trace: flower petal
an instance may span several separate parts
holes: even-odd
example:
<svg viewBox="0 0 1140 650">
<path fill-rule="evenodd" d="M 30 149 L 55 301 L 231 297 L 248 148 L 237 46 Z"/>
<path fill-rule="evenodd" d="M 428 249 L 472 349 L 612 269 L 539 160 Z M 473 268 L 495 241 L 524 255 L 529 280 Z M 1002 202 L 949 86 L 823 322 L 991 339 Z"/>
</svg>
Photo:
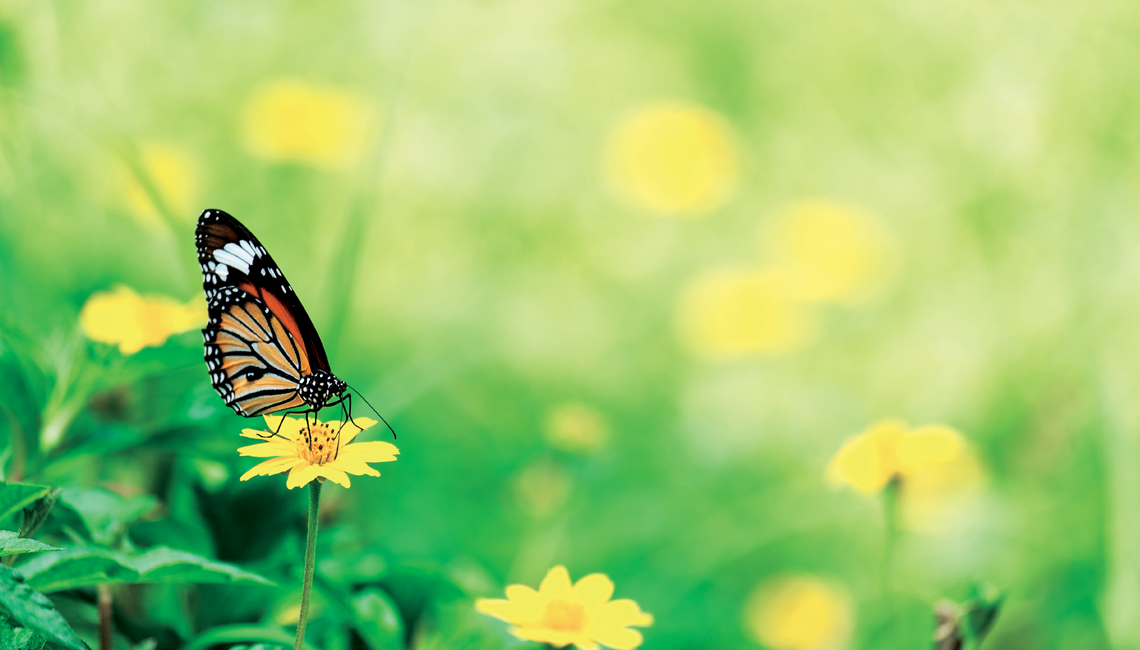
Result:
<svg viewBox="0 0 1140 650">
<path fill-rule="evenodd" d="M 626 628 L 609 628 L 595 629 L 591 628 L 590 635 L 596 641 L 615 650 L 631 650 L 642 644 L 643 640 L 642 634 L 638 631 Z"/>
<path fill-rule="evenodd" d="M 380 476 L 380 472 L 361 461 L 352 459 L 337 458 L 339 459 L 326 464 L 325 466 L 337 469 L 353 475 L 357 475 Z"/>
<path fill-rule="evenodd" d="M 565 598 L 571 596 L 572 588 L 569 575 L 567 570 L 563 565 L 558 565 L 550 569 L 540 585 L 539 592 L 542 596 L 548 598 L 561 597 Z"/>
<path fill-rule="evenodd" d="M 306 485 L 318 476 L 320 467 L 303 462 L 295 466 L 289 474 L 286 486 L 290 489 L 301 486 Z"/>
<path fill-rule="evenodd" d="M 317 466 L 317 475 L 322 476 L 346 488 L 351 487 L 351 482 L 347 474 L 343 471 L 325 465 L 323 466 Z"/>
<path fill-rule="evenodd" d="M 480 598 L 476 600 L 475 606 L 477 611 L 510 623 L 516 623 L 525 620 L 529 620 L 519 617 L 519 605 L 509 600 Z"/>
<path fill-rule="evenodd" d="M 580 635 L 553 629 L 541 626 L 516 626 L 510 630 L 516 637 L 541 643 L 548 643 L 557 647 L 564 647 L 574 642 L 580 638 Z"/>
<path fill-rule="evenodd" d="M 276 458 L 260 463 L 252 468 L 240 477 L 240 481 L 245 481 L 252 477 L 270 475 L 280 473 L 304 461 L 294 457 L 292 458 Z"/>
<path fill-rule="evenodd" d="M 637 603 L 629 599 L 618 599 L 610 602 L 600 609 L 591 623 L 591 627 L 606 628 L 620 628 L 631 625 L 647 626 L 653 624 L 653 617 L 641 611 Z"/>
<path fill-rule="evenodd" d="M 260 457 L 297 457 L 297 452 L 294 443 L 271 442 L 263 443 L 241 447 L 237 450 L 241 456 Z"/>
<path fill-rule="evenodd" d="M 586 576 L 579 580 L 573 587 L 574 596 L 589 612 L 607 603 L 612 596 L 614 591 L 614 584 L 605 574 L 595 573 Z"/>
<path fill-rule="evenodd" d="M 579 639 L 574 642 L 574 645 L 580 650 L 599 650 L 599 646 L 595 641 L 588 639 Z"/>
<path fill-rule="evenodd" d="M 537 591 L 527 585 L 508 585 L 505 591 L 507 598 L 518 607 L 518 618 L 509 622 L 518 624 L 527 623 L 533 623 L 541 618 L 542 611 L 549 599 L 544 597 Z"/>
<path fill-rule="evenodd" d="M 351 444 L 344 446 L 341 451 L 341 457 L 366 462 L 387 462 L 395 460 L 400 450 L 390 443 L 378 441 Z"/>
</svg>

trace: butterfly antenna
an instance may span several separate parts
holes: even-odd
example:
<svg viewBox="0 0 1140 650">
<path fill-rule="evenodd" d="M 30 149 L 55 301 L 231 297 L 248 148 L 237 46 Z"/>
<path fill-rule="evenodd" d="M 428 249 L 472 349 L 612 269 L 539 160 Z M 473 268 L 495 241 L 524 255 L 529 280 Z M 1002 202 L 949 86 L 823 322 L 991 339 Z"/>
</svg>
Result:
<svg viewBox="0 0 1140 650">
<path fill-rule="evenodd" d="M 352 387 L 346 383 L 349 389 L 353 390 L 366 403 L 389 429 L 393 436 L 393 440 L 397 439 L 397 435 L 394 429 L 387 421 L 368 401 L 359 390 Z"/>
</svg>

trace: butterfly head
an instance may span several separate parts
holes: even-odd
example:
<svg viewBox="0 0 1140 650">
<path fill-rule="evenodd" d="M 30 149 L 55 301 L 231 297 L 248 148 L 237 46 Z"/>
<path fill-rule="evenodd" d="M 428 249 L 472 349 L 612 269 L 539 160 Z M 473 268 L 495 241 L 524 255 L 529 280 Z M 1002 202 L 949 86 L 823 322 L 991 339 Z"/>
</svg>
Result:
<svg viewBox="0 0 1140 650">
<path fill-rule="evenodd" d="M 341 396 L 347 388 L 347 384 L 329 372 L 322 369 L 318 369 L 300 379 L 297 390 L 299 395 L 311 409 L 317 410 L 323 407 L 332 400 Z"/>
</svg>

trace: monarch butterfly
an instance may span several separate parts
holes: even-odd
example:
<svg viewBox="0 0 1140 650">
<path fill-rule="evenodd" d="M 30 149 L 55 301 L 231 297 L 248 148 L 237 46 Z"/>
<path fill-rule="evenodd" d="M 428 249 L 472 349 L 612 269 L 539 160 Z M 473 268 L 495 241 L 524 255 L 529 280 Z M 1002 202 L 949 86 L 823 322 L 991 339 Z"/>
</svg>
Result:
<svg viewBox="0 0 1140 650">
<path fill-rule="evenodd" d="M 351 419 L 351 395 L 346 392 L 347 384 L 332 373 L 320 338 L 312 322 L 283 273 L 256 237 L 235 218 L 223 211 L 211 209 L 200 214 L 196 231 L 196 244 L 208 309 L 208 323 L 203 332 L 206 362 L 213 387 L 229 407 L 246 418 L 281 411 L 309 414 L 318 412 L 322 408 L 348 402 L 345 414 Z"/>
</svg>

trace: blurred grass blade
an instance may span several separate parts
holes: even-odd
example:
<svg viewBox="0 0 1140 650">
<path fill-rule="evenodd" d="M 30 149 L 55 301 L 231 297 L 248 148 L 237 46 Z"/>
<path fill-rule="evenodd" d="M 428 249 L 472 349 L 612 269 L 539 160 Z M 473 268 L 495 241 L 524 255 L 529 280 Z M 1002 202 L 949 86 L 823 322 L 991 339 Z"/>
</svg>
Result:
<svg viewBox="0 0 1140 650">
<path fill-rule="evenodd" d="M 0 603 L 15 621 L 29 629 L 34 630 L 50 640 L 70 650 L 86 650 L 86 646 L 45 596 L 37 592 L 22 582 L 22 578 L 10 568 L 0 565 Z"/>
<path fill-rule="evenodd" d="M 216 645 L 235 644 L 248 642 L 274 644 L 280 644 L 291 647 L 294 640 L 292 635 L 281 628 L 266 626 L 242 625 L 218 626 L 204 632 L 186 643 L 181 650 L 204 650 Z M 306 642 L 303 647 L 309 650 L 316 650 Z"/>
</svg>

